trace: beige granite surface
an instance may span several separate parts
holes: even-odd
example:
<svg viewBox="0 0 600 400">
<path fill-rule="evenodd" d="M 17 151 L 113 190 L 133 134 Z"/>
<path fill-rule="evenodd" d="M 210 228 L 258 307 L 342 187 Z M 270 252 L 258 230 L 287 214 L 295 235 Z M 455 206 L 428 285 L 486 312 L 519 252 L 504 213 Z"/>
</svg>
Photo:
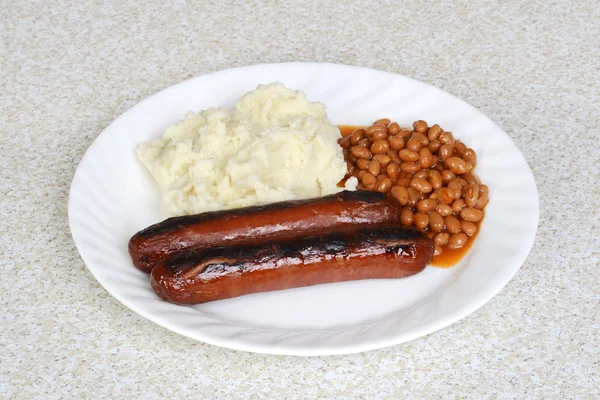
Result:
<svg viewBox="0 0 600 400">
<path fill-rule="evenodd" d="M 4 1 L 0 1 L 0 260 L 3 276 L 0 283 L 0 398 L 223 398 L 470 398 L 475 399 L 600 398 L 599 163 L 600 6 L 597 1 L 405 1 L 189 1 Z M 355 64 L 403 74 L 439 87 L 464 99 L 488 115 L 514 139 L 534 171 L 541 202 L 540 228 L 532 251 L 521 270 L 502 292 L 474 314 L 445 329 L 403 345 L 350 356 L 303 358 L 251 354 L 214 347 L 179 336 L 136 315 L 107 293 L 85 267 L 74 246 L 67 224 L 67 193 L 76 166 L 90 143 L 113 119 L 145 97 L 188 78 L 229 67 L 280 61 L 316 61 Z"/>
</svg>

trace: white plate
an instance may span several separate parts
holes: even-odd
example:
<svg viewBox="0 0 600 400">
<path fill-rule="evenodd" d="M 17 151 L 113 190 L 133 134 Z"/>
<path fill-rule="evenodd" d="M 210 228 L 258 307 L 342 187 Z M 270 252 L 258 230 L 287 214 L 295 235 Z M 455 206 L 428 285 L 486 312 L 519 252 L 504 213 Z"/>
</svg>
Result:
<svg viewBox="0 0 600 400">
<path fill-rule="evenodd" d="M 191 79 L 155 94 L 127 111 L 102 132 L 85 154 L 74 176 L 69 199 L 69 223 L 75 243 L 86 265 L 108 292 L 134 311 L 162 326 L 189 337 L 219 346 L 264 353 L 298 355 L 326 355 L 359 352 L 406 342 L 443 328 L 475 311 L 502 289 L 520 268 L 533 244 L 538 222 L 538 196 L 532 173 L 522 155 L 507 135 L 487 117 L 463 101 L 429 85 L 395 74 L 345 65 L 304 63 L 285 63 L 231 69 Z M 490 188 L 490 200 L 480 234 L 471 250 L 459 264 L 450 269 L 428 268 L 416 276 L 398 280 L 375 280 L 332 284 L 253 295 L 191 307 L 178 306 L 161 301 L 150 288 L 148 276 L 133 267 L 127 252 L 127 242 L 135 232 L 162 219 L 159 194 L 151 177 L 136 158 L 135 149 L 140 142 L 160 136 L 167 127 L 183 118 L 186 112 L 218 106 L 232 108 L 238 98 L 258 85 L 278 81 L 291 88 L 304 91 L 310 100 L 326 103 L 330 120 L 336 124 L 366 124 L 386 116 L 408 127 L 416 118 L 437 123 L 476 150 L 479 160 L 477 172 Z"/>
</svg>

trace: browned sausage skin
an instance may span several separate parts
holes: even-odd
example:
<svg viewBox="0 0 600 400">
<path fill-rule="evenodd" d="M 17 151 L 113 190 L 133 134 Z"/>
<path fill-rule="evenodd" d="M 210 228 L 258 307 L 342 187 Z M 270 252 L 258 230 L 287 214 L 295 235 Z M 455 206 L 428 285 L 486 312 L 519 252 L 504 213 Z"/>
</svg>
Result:
<svg viewBox="0 0 600 400">
<path fill-rule="evenodd" d="M 415 274 L 423 270 L 432 259 L 434 250 L 433 242 L 422 232 L 414 228 L 395 225 L 364 227 L 352 233 L 337 232 L 316 236 L 305 237 L 289 242 L 268 242 L 252 245 L 223 247 L 206 250 L 184 252 L 162 260 L 151 272 L 151 284 L 156 293 L 165 300 L 179 304 L 197 304 L 254 293 L 315 285 L 319 284 L 364 279 L 401 278 Z"/>
<path fill-rule="evenodd" d="M 129 252 L 135 266 L 148 273 L 163 258 L 184 250 L 209 248 L 215 246 L 251 244 L 267 240 L 288 240 L 298 236 L 317 235 L 334 230 L 356 229 L 360 225 L 385 224 L 398 223 L 401 208 L 397 202 L 381 193 L 364 191 L 343 191 L 336 194 L 315 199 L 280 202 L 262 206 L 257 206 L 171 218 L 142 230 L 133 236 L 129 243 Z"/>
</svg>

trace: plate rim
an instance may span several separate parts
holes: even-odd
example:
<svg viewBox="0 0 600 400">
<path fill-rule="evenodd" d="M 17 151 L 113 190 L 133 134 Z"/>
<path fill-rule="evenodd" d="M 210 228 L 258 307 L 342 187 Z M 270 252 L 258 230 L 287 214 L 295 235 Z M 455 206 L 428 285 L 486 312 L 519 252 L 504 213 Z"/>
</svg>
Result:
<svg viewBox="0 0 600 400">
<path fill-rule="evenodd" d="M 533 172 L 526 158 L 510 136 L 489 117 L 474 106 L 446 91 L 429 84 L 401 74 L 371 68 L 338 63 L 300 62 L 284 62 L 282 63 L 265 63 L 229 68 L 195 76 L 157 91 L 141 100 L 114 119 L 96 136 L 79 161 L 69 188 L 68 207 L 68 222 L 71 236 L 79 254 L 87 268 L 106 291 L 129 309 L 162 327 L 194 340 L 225 348 L 262 354 L 304 356 L 322 356 L 350 354 L 384 348 L 404 343 L 425 336 L 449 326 L 473 313 L 486 304 L 502 290 L 515 276 L 526 261 L 534 245 L 539 225 L 539 193 Z M 415 329 L 400 336 L 393 336 L 388 339 L 370 341 L 335 348 L 307 347 L 263 346 L 252 343 L 209 337 L 199 334 L 193 335 L 176 325 L 165 323 L 154 315 L 149 313 L 126 300 L 118 293 L 110 289 L 111 285 L 90 266 L 90 262 L 74 232 L 73 212 L 76 206 L 73 194 L 82 174 L 82 166 L 111 126 L 126 118 L 151 99 L 201 78 L 205 79 L 215 75 L 237 71 L 265 68 L 282 68 L 287 66 L 303 66 L 345 68 L 387 75 L 394 78 L 400 77 L 434 90 L 442 92 L 456 102 L 461 103 L 472 109 L 494 126 L 510 141 L 527 166 L 527 172 L 531 177 L 535 197 L 531 199 L 532 212 L 534 212 L 535 228 L 526 246 L 521 247 L 526 250 L 512 269 L 505 275 L 503 280 L 494 282 L 485 292 L 454 312 L 432 322 L 428 322 L 420 329 Z"/>
</svg>

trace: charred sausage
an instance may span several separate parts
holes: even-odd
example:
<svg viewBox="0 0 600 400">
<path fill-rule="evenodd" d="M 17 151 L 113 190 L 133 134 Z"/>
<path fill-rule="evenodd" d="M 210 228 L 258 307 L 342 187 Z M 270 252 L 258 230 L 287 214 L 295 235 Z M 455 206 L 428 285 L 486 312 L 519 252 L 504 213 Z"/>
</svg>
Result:
<svg viewBox="0 0 600 400">
<path fill-rule="evenodd" d="M 323 235 L 305 237 L 289 242 L 267 242 L 255 245 L 233 246 L 197 251 L 188 251 L 162 260 L 151 272 L 151 283 L 154 290 L 162 299 L 179 304 L 197 304 L 254 293 L 343 281 L 365 279 L 400 278 L 419 273 L 431 261 L 434 250 L 433 242 L 422 232 L 414 228 L 396 225 L 364 227 L 352 233 L 335 232 Z"/>
<path fill-rule="evenodd" d="M 147 228 L 135 234 L 129 241 L 129 252 L 135 266 L 148 273 L 163 258 L 184 250 L 195 249 L 203 249 L 217 246 L 251 244 L 267 240 L 286 240 L 294 237 L 321 234 L 335 229 L 340 230 L 355 229 L 363 225 L 399 223 L 401 207 L 395 200 L 381 193 L 364 191 L 343 191 L 336 194 L 315 199 L 280 202 L 262 206 L 257 206 L 171 218 Z"/>
</svg>

